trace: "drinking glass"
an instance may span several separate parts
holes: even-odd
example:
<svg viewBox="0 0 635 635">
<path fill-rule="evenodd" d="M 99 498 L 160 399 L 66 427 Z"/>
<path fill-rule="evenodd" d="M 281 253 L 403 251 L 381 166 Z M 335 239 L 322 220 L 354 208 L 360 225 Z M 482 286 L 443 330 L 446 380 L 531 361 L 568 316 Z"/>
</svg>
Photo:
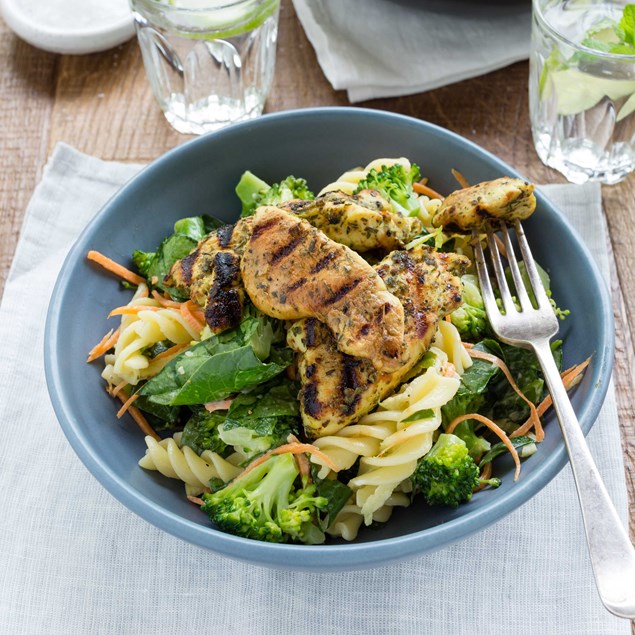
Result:
<svg viewBox="0 0 635 635">
<path fill-rule="evenodd" d="M 609 184 L 623 180 L 635 167 L 635 48 L 628 42 L 634 38 L 622 16 L 627 2 L 600 0 L 533 0 L 532 38 L 530 64 L 529 97 L 533 139 L 538 155 L 545 164 L 559 170 L 570 181 L 578 183 L 594 180 Z"/>
<path fill-rule="evenodd" d="M 130 0 L 146 73 L 154 94 L 169 123 L 181 133 L 199 134 L 218 129 L 231 123 L 256 117 L 261 114 L 271 85 L 275 64 L 279 6 L 279 0 Z"/>
</svg>

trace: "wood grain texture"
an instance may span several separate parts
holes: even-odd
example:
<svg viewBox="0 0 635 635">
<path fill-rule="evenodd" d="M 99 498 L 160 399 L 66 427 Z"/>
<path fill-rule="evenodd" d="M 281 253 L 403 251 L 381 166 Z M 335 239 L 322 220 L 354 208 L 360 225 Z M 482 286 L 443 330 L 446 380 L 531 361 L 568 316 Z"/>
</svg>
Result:
<svg viewBox="0 0 635 635">
<path fill-rule="evenodd" d="M 58 56 L 38 51 L 13 36 L 0 19 L 0 55 L 4 62 L 0 69 L 0 196 L 0 293 L 5 282 L 26 205 L 51 150 L 61 141 L 101 158 L 123 161 L 149 161 L 189 138 L 172 131 L 153 99 L 144 71 L 138 46 L 134 40 L 107 52 L 84 56 Z M 465 136 L 513 165 L 530 179 L 540 183 L 565 182 L 561 176 L 540 163 L 531 142 L 527 94 L 528 63 L 523 62 L 489 74 L 429 92 L 405 97 L 375 100 L 356 105 L 397 112 L 433 122 Z M 635 319 L 635 175 L 618 185 L 603 188 L 604 206 L 611 242 L 607 247 L 614 255 L 612 286 L 617 334 L 615 380 L 630 502 L 630 530 L 635 540 L 635 409 L 632 398 L 635 393 L 635 344 L 631 327 Z M 321 71 L 314 52 L 295 16 L 290 0 L 282 0 L 277 65 L 274 83 L 266 108 L 267 112 L 315 106 L 349 106 L 345 92 L 333 90 Z"/>
<path fill-rule="evenodd" d="M 0 73 L 0 157 L 0 294 L 6 280 L 26 206 L 46 160 L 46 141 L 53 100 L 53 87 L 57 61 L 55 57 L 37 50 L 13 36 L 0 19 L 0 58 L 3 62 Z"/>
</svg>

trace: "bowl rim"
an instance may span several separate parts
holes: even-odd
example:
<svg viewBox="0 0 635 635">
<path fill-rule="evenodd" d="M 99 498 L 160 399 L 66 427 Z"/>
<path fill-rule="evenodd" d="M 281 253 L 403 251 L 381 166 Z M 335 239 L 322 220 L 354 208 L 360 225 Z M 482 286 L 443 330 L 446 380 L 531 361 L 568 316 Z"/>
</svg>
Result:
<svg viewBox="0 0 635 635">
<path fill-rule="evenodd" d="M 79 423 L 71 416 L 57 352 L 57 332 L 60 325 L 61 292 L 71 280 L 78 254 L 85 252 L 85 241 L 108 211 L 126 197 L 131 189 L 140 188 L 158 166 L 175 161 L 192 148 L 223 136 L 246 132 L 255 127 L 275 125 L 278 120 L 351 117 L 394 122 L 426 129 L 435 136 L 455 141 L 505 169 L 508 175 L 523 178 L 516 170 L 488 151 L 458 134 L 431 123 L 404 115 L 373 109 L 345 107 L 320 107 L 273 113 L 192 139 L 170 150 L 151 162 L 114 194 L 85 227 L 67 254 L 54 287 L 46 318 L 44 340 L 44 369 L 49 393 L 56 416 L 68 441 L 85 466 L 112 495 L 129 509 L 157 527 L 190 543 L 236 559 L 276 568 L 320 571 L 351 570 L 378 566 L 436 550 L 460 540 L 497 522 L 531 498 L 553 479 L 568 461 L 564 444 L 561 438 L 556 449 L 544 457 L 539 471 L 520 481 L 490 504 L 438 525 L 404 535 L 361 543 L 320 545 L 275 544 L 246 539 L 222 532 L 212 527 L 197 524 L 153 502 L 134 490 L 99 458 L 89 445 Z M 587 434 L 598 415 L 610 383 L 615 343 L 614 319 L 609 291 L 588 249 L 557 207 L 537 189 L 536 194 L 540 206 L 549 209 L 562 230 L 567 233 L 588 264 L 592 276 L 591 285 L 599 293 L 602 312 L 600 335 L 595 359 L 599 380 L 580 417 L 583 433 Z"/>
</svg>

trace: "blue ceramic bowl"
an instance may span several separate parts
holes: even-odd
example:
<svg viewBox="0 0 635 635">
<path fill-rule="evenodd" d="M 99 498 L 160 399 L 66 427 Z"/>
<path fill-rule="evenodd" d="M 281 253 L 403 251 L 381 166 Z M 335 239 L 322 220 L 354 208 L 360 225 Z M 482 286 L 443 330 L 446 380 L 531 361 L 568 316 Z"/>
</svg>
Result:
<svg viewBox="0 0 635 635">
<path fill-rule="evenodd" d="M 45 347 L 46 375 L 54 409 L 70 444 L 93 475 L 124 505 L 154 525 L 184 540 L 234 558 L 271 567 L 320 571 L 373 567 L 441 548 L 485 528 L 526 502 L 552 479 L 567 461 L 558 423 L 547 416 L 547 435 L 536 456 L 524 463 L 520 481 L 513 483 L 511 460 L 500 459 L 496 470 L 504 479 L 500 489 L 480 492 L 470 503 L 456 509 L 423 509 L 419 505 L 397 510 L 384 528 L 362 531 L 355 543 L 336 542 L 322 546 L 280 545 L 247 540 L 214 530 L 203 513 L 184 498 L 182 484 L 136 466 L 145 449 L 143 436 L 131 419 L 116 420 L 116 406 L 104 390 L 100 363 L 86 365 L 86 354 L 107 329 L 106 316 L 111 308 L 126 303 L 131 294 L 84 258 L 88 249 L 100 250 L 121 263 L 129 263 L 133 249 L 154 250 L 178 218 L 207 212 L 230 222 L 240 211 L 234 187 L 245 168 L 271 183 L 289 174 L 304 176 L 315 191 L 344 171 L 379 157 L 405 156 L 418 163 L 435 188 L 446 193 L 457 187 L 449 170 L 458 168 L 471 183 L 517 173 L 509 166 L 467 140 L 441 128 L 409 117 L 369 110 L 338 108 L 301 110 L 270 115 L 198 138 L 176 148 L 151 164 L 114 196 L 85 230 L 68 255 L 53 293 L 46 326 Z M 563 324 L 565 367 L 594 355 L 593 361 L 572 399 L 584 431 L 588 432 L 598 413 L 607 388 L 612 364 L 614 329 L 609 295 L 588 252 L 562 216 L 548 200 L 538 193 L 538 210 L 524 225 L 537 260 L 551 273 L 554 296 L 562 307 L 571 309 L 571 315 Z"/>
</svg>

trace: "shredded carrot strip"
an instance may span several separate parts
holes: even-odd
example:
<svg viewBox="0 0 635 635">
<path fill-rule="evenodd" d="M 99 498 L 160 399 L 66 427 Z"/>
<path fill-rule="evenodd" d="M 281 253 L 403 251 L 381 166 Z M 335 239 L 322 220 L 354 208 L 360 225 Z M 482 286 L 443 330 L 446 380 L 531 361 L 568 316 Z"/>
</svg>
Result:
<svg viewBox="0 0 635 635">
<path fill-rule="evenodd" d="M 199 506 L 203 506 L 204 502 L 201 498 L 189 495 L 185 498 L 191 502 Z"/>
<path fill-rule="evenodd" d="M 180 311 L 183 317 L 188 323 L 194 329 L 198 332 L 202 331 L 205 325 L 205 324 L 199 321 L 192 313 L 192 305 L 194 304 L 191 300 L 180 305 Z"/>
<path fill-rule="evenodd" d="M 123 402 L 123 405 L 117 413 L 117 417 L 120 418 L 122 417 L 124 413 L 128 410 L 135 400 L 138 399 L 139 395 L 137 394 L 132 394 L 127 400 Z"/>
<path fill-rule="evenodd" d="M 563 382 L 567 388 L 573 384 L 574 380 L 578 378 L 582 371 L 586 369 L 589 364 L 591 360 L 592 356 L 589 356 L 585 361 L 575 366 L 568 369 L 562 373 Z"/>
<path fill-rule="evenodd" d="M 120 315 L 133 315 L 145 310 L 152 311 L 157 311 L 162 309 L 163 307 L 150 306 L 144 305 L 123 305 L 125 306 L 118 307 L 114 309 L 109 313 L 108 317 Z"/>
<path fill-rule="evenodd" d="M 583 362 L 561 373 L 563 383 L 566 389 L 569 389 L 575 381 L 589 364 L 591 359 L 591 356 Z M 533 423 L 530 416 L 530 418 L 509 436 L 514 437 L 521 436 L 528 433 L 533 426 Z M 550 395 L 547 395 L 543 401 L 537 406 L 537 413 L 541 416 L 552 406 L 552 399 Z"/>
<path fill-rule="evenodd" d="M 443 200 L 445 197 L 427 185 L 420 182 L 413 183 L 413 188 L 416 193 L 425 195 L 429 197 Z"/>
<path fill-rule="evenodd" d="M 544 431 L 536 407 L 522 392 L 517 385 L 510 372 L 507 366 L 501 359 L 494 355 L 481 351 L 476 350 L 472 348 L 467 350 L 471 357 L 488 361 L 502 370 L 514 391 L 527 403 L 530 409 L 530 419 L 535 430 L 536 441 L 541 442 L 544 438 Z"/>
<path fill-rule="evenodd" d="M 307 453 L 312 454 L 318 457 L 333 471 L 337 471 L 337 466 L 333 463 L 329 457 L 314 446 L 310 444 L 296 442 L 292 442 L 280 446 L 269 451 L 257 458 L 245 468 L 237 478 L 244 476 L 253 469 L 264 462 L 273 455 L 288 453 L 294 454 Z"/>
<path fill-rule="evenodd" d="M 171 357 L 179 353 L 184 350 L 191 345 L 187 343 L 183 343 L 181 344 L 177 344 L 158 354 L 153 358 L 152 358 L 151 362 L 154 362 L 158 360 L 162 360 L 166 358 Z"/>
<path fill-rule="evenodd" d="M 452 174 L 456 180 L 461 186 L 462 188 L 466 188 L 470 187 L 470 183 L 468 181 L 462 174 L 462 173 L 457 170 L 453 168 L 451 171 Z"/>
<path fill-rule="evenodd" d="M 293 442 L 283 445 L 271 450 L 271 454 L 275 455 L 279 454 L 290 453 L 294 454 L 305 453 L 312 454 L 321 459 L 328 467 L 334 471 L 337 471 L 337 467 L 328 456 L 313 445 L 304 443 Z"/>
<path fill-rule="evenodd" d="M 91 249 L 87 254 L 87 259 L 98 264 L 108 271 L 137 286 L 145 282 L 144 278 L 138 275 L 112 260 L 100 252 Z"/>
<path fill-rule="evenodd" d="M 153 290 L 152 293 L 153 298 L 163 307 L 166 307 L 180 309 L 181 303 L 179 302 L 173 301 L 165 297 L 160 294 L 155 290 Z"/>
<path fill-rule="evenodd" d="M 305 453 L 300 453 L 298 454 L 294 454 L 294 458 L 299 471 L 303 481 L 310 476 L 310 464 L 307 458 Z M 295 435 L 289 434 L 287 438 L 288 443 L 299 443 L 299 441 Z"/>
<path fill-rule="evenodd" d="M 127 381 L 125 380 L 124 380 L 118 384 L 111 392 L 112 397 L 116 397 L 122 389 L 129 385 Z"/>
<path fill-rule="evenodd" d="M 482 423 L 498 436 L 508 449 L 513 458 L 516 467 L 514 477 L 514 482 L 518 479 L 521 467 L 519 456 L 510 439 L 506 433 L 494 422 L 488 418 L 476 413 L 460 415 L 452 421 L 445 430 L 446 433 L 451 434 L 455 429 L 457 425 L 463 421 L 470 419 L 474 419 Z"/>
<path fill-rule="evenodd" d="M 139 409 L 134 406 L 129 405 L 127 411 L 145 435 L 153 437 L 155 440 L 160 441 L 161 437 L 156 433 L 140 411 Z M 116 396 L 121 402 L 125 404 L 127 400 L 126 395 L 120 392 Z"/>
<path fill-rule="evenodd" d="M 508 259 L 507 251 L 505 246 L 500 237 L 496 234 L 494 234 L 494 239 L 497 245 L 498 249 L 502 256 L 506 259 Z"/>
<path fill-rule="evenodd" d="M 111 329 L 93 349 L 88 354 L 87 363 L 91 362 L 103 355 L 115 345 L 118 340 L 120 333 L 120 328 L 118 328 L 114 331 Z"/>
<path fill-rule="evenodd" d="M 308 460 L 304 452 L 299 454 L 294 454 L 294 458 L 302 479 L 304 481 L 309 476 L 310 472 L 310 465 Z"/>
</svg>

